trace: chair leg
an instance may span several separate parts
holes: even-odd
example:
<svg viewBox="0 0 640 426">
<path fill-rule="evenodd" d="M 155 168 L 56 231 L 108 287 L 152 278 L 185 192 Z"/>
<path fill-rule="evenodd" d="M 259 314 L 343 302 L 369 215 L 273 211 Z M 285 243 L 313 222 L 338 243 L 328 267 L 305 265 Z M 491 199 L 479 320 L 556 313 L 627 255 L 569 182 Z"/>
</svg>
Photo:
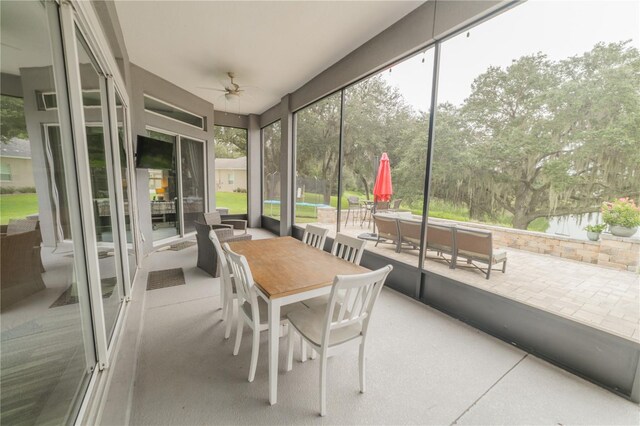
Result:
<svg viewBox="0 0 640 426">
<path fill-rule="evenodd" d="M 314 360 L 317 358 L 317 353 L 313 348 L 309 348 L 310 352 L 310 357 L 313 361 Z"/>
<path fill-rule="evenodd" d="M 292 371 L 293 359 L 294 343 L 295 333 L 292 326 L 289 328 L 288 339 L 288 343 L 287 360 L 286 371 Z"/>
<path fill-rule="evenodd" d="M 301 355 L 300 361 L 304 363 L 305 362 L 307 361 L 307 345 L 306 343 L 302 337 L 300 337 L 300 357 Z"/>
<path fill-rule="evenodd" d="M 487 269 L 486 275 L 486 279 L 489 280 L 492 267 L 492 263 L 490 263 Z"/>
<path fill-rule="evenodd" d="M 244 318 L 243 320 L 242 315 L 239 311 L 237 316 L 238 318 L 237 324 L 236 339 L 233 354 L 235 356 L 238 354 L 242 337 L 243 330 L 244 324 Z"/>
<path fill-rule="evenodd" d="M 365 346 L 364 341 L 360 344 L 359 359 L 359 370 L 360 388 L 360 392 L 363 393 L 365 392 Z"/>
<path fill-rule="evenodd" d="M 227 316 L 227 307 L 228 309 L 227 303 L 228 303 L 224 296 L 221 296 L 222 312 L 221 318 L 224 320 L 226 320 Z"/>
<path fill-rule="evenodd" d="M 226 326 L 224 338 L 229 340 L 231 330 L 231 326 L 233 321 L 233 309 L 234 311 L 233 303 L 233 299 L 230 298 L 229 297 L 225 303 L 226 315 L 224 319 L 226 323 L 225 328 Z"/>
<path fill-rule="evenodd" d="M 507 262 L 506 259 L 503 263 L 502 269 L 502 273 L 505 273 L 506 271 L 506 266 Z"/>
<path fill-rule="evenodd" d="M 252 347 L 252 351 L 250 368 L 248 381 L 252 382 L 254 381 L 258 358 L 259 351 L 260 337 L 260 330 L 256 327 L 253 331 Z"/>
<path fill-rule="evenodd" d="M 321 352 L 320 369 L 320 415 L 325 417 L 326 413 L 326 378 L 327 370 L 326 372 L 327 366 L 327 355 L 325 351 Z"/>
<path fill-rule="evenodd" d="M 226 295 L 225 286 L 223 282 L 222 277 L 220 277 L 220 299 L 222 306 L 222 319 L 226 318 L 226 307 L 227 309 L 226 300 Z"/>
</svg>

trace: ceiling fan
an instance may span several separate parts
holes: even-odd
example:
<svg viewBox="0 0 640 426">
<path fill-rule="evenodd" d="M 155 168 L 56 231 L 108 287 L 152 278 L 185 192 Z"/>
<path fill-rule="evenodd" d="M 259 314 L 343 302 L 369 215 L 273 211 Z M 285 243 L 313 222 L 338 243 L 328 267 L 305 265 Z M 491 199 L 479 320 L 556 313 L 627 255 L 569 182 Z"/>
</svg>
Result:
<svg viewBox="0 0 640 426">
<path fill-rule="evenodd" d="M 231 101 L 235 99 L 240 97 L 241 93 L 245 90 L 240 88 L 240 85 L 234 82 L 235 74 L 232 72 L 227 72 L 227 76 L 230 78 L 230 83 L 224 86 L 224 89 L 203 87 L 201 88 L 208 90 L 212 90 L 216 91 L 223 92 L 226 100 Z"/>
</svg>

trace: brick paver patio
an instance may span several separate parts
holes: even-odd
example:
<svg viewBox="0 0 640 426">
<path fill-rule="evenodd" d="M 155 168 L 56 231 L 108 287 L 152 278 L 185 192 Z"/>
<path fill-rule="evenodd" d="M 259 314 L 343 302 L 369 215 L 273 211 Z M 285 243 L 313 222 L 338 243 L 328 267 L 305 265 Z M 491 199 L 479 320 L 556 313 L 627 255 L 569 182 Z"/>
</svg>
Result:
<svg viewBox="0 0 640 426">
<path fill-rule="evenodd" d="M 637 273 L 623 271 L 521 250 L 507 248 L 508 260 L 506 272 L 492 271 L 490 279 L 486 280 L 483 274 L 476 270 L 465 268 L 450 269 L 446 262 L 428 259 L 425 264 L 426 269 L 462 282 L 574 320 L 635 341 L 640 343 L 640 277 Z M 374 247 L 375 242 L 369 242 L 366 249 L 414 266 L 418 266 L 418 250 L 405 250 L 396 254 L 394 245 L 384 244 Z M 350 225 L 346 227 L 342 226 L 341 232 L 356 237 L 368 229 Z M 325 224 L 316 225 L 331 228 L 329 235 L 335 236 L 335 225 Z"/>
</svg>

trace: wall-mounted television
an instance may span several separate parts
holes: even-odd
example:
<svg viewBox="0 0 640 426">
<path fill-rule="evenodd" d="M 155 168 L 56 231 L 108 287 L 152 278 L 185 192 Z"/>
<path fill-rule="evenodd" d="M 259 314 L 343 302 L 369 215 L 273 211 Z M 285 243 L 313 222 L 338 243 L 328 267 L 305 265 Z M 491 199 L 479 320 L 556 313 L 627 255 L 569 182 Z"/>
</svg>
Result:
<svg viewBox="0 0 640 426">
<path fill-rule="evenodd" d="M 137 141 L 136 166 L 137 168 L 148 169 L 167 169 L 172 170 L 174 167 L 173 161 L 174 151 L 174 144 L 144 136 L 139 135 Z"/>
</svg>

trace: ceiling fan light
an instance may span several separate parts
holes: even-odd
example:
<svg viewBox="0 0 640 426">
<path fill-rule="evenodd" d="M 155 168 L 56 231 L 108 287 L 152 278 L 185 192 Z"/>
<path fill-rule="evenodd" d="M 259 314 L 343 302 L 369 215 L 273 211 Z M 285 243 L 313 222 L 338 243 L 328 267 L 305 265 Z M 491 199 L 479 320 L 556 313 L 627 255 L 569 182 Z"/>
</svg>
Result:
<svg viewBox="0 0 640 426">
<path fill-rule="evenodd" d="M 225 96 L 226 100 L 231 101 L 238 97 L 238 94 L 236 93 L 226 93 Z"/>
</svg>

